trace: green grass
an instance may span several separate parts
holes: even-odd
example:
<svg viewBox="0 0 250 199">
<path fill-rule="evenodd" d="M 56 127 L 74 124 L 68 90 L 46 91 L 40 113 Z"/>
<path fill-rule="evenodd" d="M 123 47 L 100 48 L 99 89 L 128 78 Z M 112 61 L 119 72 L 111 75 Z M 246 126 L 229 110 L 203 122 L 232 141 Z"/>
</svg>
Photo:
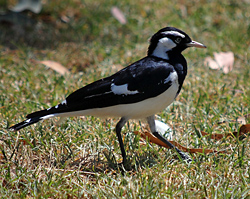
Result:
<svg viewBox="0 0 250 199">
<path fill-rule="evenodd" d="M 250 198 L 250 155 L 249 137 L 243 140 L 231 139 L 224 139 L 220 141 L 198 137 L 201 130 L 210 133 L 225 133 L 238 131 L 240 124 L 234 121 L 239 117 L 249 113 L 250 95 L 250 60 L 249 56 L 250 44 L 250 18 L 248 1 L 176 1 L 161 0 L 149 2 L 144 0 L 136 1 L 79 1 L 47 1 L 39 15 L 27 14 L 37 22 L 37 26 L 0 24 L 0 137 L 0 196 L 6 198 L 122 198 Z M 123 130 L 126 150 L 133 166 L 132 171 L 126 172 L 117 169 L 116 164 L 122 161 L 118 142 L 114 130 L 117 119 L 113 118 L 101 119 L 92 117 L 70 118 L 58 126 L 57 119 L 45 121 L 24 129 L 19 132 L 10 132 L 5 128 L 24 119 L 26 114 L 43 108 L 47 108 L 60 102 L 71 92 L 93 81 L 111 74 L 123 67 L 145 56 L 150 36 L 164 26 L 174 26 L 185 31 L 195 40 L 207 45 L 207 49 L 188 49 L 184 53 L 189 65 L 188 75 L 180 95 L 172 105 L 158 115 L 161 120 L 169 124 L 175 131 L 175 140 L 190 148 L 213 148 L 217 150 L 227 150 L 228 154 L 192 155 L 196 162 L 188 165 L 178 160 L 175 152 L 151 144 L 142 145 L 132 131 L 145 129 L 144 122 L 130 121 Z M 207 68 L 203 63 L 204 57 L 212 55 L 214 51 L 233 51 L 235 55 L 235 62 L 233 71 L 227 74 Z M 55 60 L 70 69 L 70 74 L 63 76 L 32 60 Z M 123 26 L 111 16 L 110 11 L 112 6 L 118 6 L 126 15 L 128 23 Z M 69 17 L 69 23 L 64 23 L 59 19 L 63 16 Z M 1 10 L 7 9 L 6 1 L 0 2 Z"/>
</svg>

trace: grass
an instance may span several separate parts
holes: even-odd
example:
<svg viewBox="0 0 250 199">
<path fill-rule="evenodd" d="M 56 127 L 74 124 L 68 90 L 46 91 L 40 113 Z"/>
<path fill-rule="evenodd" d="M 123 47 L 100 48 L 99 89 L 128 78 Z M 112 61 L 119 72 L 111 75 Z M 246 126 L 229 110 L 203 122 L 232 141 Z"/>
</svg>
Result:
<svg viewBox="0 0 250 199">
<path fill-rule="evenodd" d="M 199 134 L 201 130 L 211 133 L 225 133 L 237 131 L 241 125 L 234 120 L 249 113 L 250 95 L 250 61 L 249 54 L 250 38 L 249 1 L 198 1 L 192 0 L 184 1 L 163 1 L 151 2 L 143 0 L 137 1 L 72 1 L 45 1 L 40 15 L 26 14 L 36 22 L 36 27 L 23 24 L 0 23 L 0 93 L 0 194 L 2 198 L 128 198 L 250 198 L 250 174 L 249 137 L 243 140 L 227 139 L 217 141 L 207 138 L 200 138 Z M 133 167 L 132 171 L 126 172 L 117 169 L 116 163 L 121 161 L 121 154 L 114 130 L 117 119 L 113 118 L 101 119 L 87 116 L 80 118 L 69 118 L 60 125 L 56 125 L 57 119 L 49 120 L 24 129 L 19 132 L 10 132 L 5 128 L 24 119 L 26 114 L 61 102 L 68 94 L 86 84 L 111 74 L 123 67 L 145 56 L 149 37 L 159 29 L 166 26 L 174 26 L 186 31 L 193 39 L 208 45 L 207 50 L 189 49 L 184 53 L 189 65 L 188 75 L 181 93 L 175 102 L 157 116 L 163 121 L 169 124 L 175 132 L 175 140 L 190 148 L 202 147 L 228 151 L 228 154 L 193 155 L 197 162 L 188 165 L 176 159 L 176 153 L 150 144 L 142 145 L 132 131 L 145 129 L 144 122 L 132 121 L 123 129 L 125 145 Z M 235 62 L 233 71 L 227 74 L 210 69 L 203 64 L 204 58 L 220 51 L 233 51 L 235 55 Z M 55 60 L 70 69 L 70 74 L 63 76 L 39 64 L 35 64 L 33 60 Z M 111 6 L 118 6 L 126 15 L 128 23 L 123 26 L 110 15 Z M 1 12 L 7 8 L 7 1 L 0 1 Z M 67 17 L 68 23 L 61 22 L 63 17 Z M 8 6 L 14 5 L 14 1 L 10 1 Z"/>
</svg>

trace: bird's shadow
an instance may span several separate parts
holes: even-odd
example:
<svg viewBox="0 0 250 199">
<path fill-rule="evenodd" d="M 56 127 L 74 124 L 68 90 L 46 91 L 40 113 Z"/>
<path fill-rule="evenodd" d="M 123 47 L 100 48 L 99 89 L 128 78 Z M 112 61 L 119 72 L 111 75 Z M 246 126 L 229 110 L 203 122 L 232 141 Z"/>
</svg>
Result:
<svg viewBox="0 0 250 199">
<path fill-rule="evenodd" d="M 121 159 L 117 160 L 117 159 L 112 151 L 107 150 L 103 152 L 100 152 L 100 154 L 94 155 L 89 154 L 83 157 L 77 159 L 69 164 L 69 168 L 79 170 L 84 173 L 93 175 L 94 174 L 109 173 L 107 172 L 116 173 L 120 173 L 124 174 L 126 172 L 135 172 L 139 170 L 152 167 L 160 162 L 159 157 L 159 153 L 158 155 L 153 153 L 149 151 L 149 152 L 146 151 L 142 153 L 138 153 L 134 152 L 133 155 L 128 155 L 126 165 L 123 164 Z M 174 158 L 175 159 L 179 157 Z"/>
</svg>

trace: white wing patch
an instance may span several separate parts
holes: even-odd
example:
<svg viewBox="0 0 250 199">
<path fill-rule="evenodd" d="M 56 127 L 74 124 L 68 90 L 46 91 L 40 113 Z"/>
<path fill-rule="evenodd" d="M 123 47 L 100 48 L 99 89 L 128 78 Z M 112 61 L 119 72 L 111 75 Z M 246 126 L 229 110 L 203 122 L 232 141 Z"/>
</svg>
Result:
<svg viewBox="0 0 250 199">
<path fill-rule="evenodd" d="M 185 35 L 180 33 L 181 32 L 173 31 L 167 31 L 163 32 L 165 34 L 169 34 L 175 36 L 179 36 L 183 38 L 185 38 Z"/>
<path fill-rule="evenodd" d="M 31 117 L 30 119 L 28 119 L 24 122 L 29 123 L 31 121 Z"/>
<path fill-rule="evenodd" d="M 67 105 L 67 101 L 65 100 L 61 102 L 61 105 Z M 54 108 L 58 109 L 60 104 L 59 104 L 54 107 Z M 46 110 L 48 111 L 53 107 L 49 108 Z"/>
<path fill-rule="evenodd" d="M 67 101 L 65 100 L 60 103 L 63 105 L 67 105 Z"/>
<path fill-rule="evenodd" d="M 118 86 L 113 83 L 111 85 L 111 89 L 114 94 L 119 95 L 128 95 L 135 94 L 139 93 L 137 90 L 133 91 L 128 90 L 128 84 L 120 85 Z"/>
</svg>

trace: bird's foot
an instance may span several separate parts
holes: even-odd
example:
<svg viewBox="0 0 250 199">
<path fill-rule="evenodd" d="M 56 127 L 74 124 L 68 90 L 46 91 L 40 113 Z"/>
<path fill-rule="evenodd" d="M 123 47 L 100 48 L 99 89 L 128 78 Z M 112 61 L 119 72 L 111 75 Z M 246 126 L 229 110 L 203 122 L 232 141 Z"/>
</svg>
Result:
<svg viewBox="0 0 250 199">
<path fill-rule="evenodd" d="M 122 163 L 119 164 L 119 166 L 123 168 L 123 170 L 127 171 L 131 171 L 132 170 L 131 161 L 130 161 L 126 158 L 124 159 L 123 159 Z"/>
<path fill-rule="evenodd" d="M 179 155 L 180 159 L 187 163 L 189 163 L 193 162 L 193 160 L 188 154 L 183 152 L 179 150 L 180 151 L 177 151 Z"/>
</svg>

